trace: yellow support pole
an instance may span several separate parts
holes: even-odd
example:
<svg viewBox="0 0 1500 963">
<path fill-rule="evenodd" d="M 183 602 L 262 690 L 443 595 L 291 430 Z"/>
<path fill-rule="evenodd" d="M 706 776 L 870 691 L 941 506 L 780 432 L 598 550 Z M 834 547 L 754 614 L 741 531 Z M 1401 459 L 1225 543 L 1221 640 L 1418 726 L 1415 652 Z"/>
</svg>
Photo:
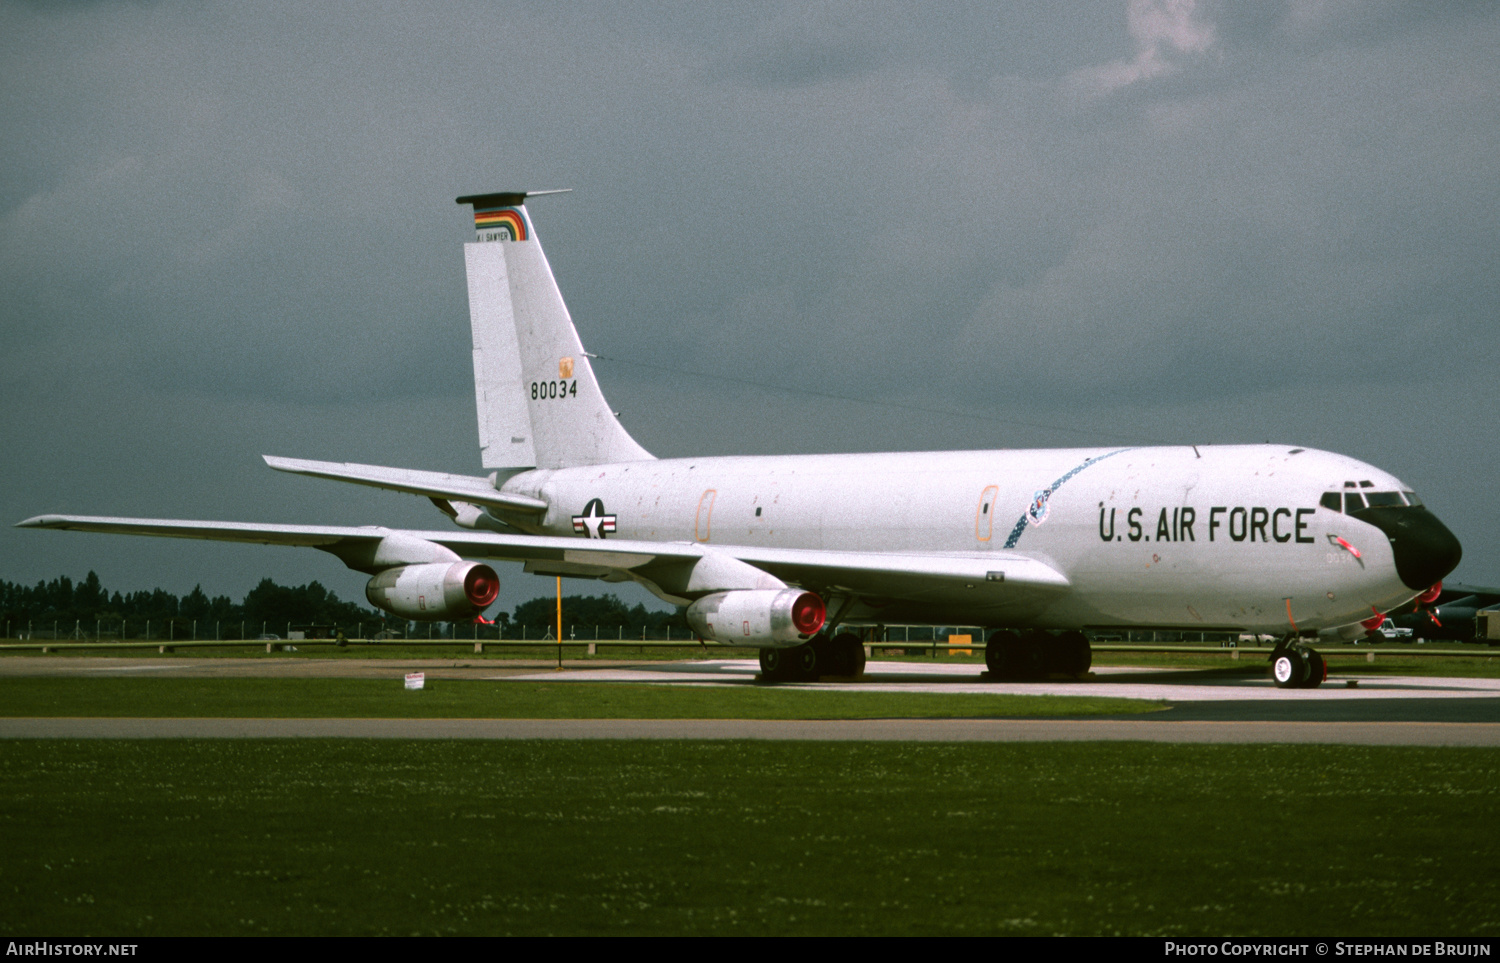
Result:
<svg viewBox="0 0 1500 963">
<path fill-rule="evenodd" d="M 562 599 L 561 576 L 556 576 L 556 585 L 557 600 L 556 615 L 557 657 L 557 671 L 562 671 Z"/>
</svg>

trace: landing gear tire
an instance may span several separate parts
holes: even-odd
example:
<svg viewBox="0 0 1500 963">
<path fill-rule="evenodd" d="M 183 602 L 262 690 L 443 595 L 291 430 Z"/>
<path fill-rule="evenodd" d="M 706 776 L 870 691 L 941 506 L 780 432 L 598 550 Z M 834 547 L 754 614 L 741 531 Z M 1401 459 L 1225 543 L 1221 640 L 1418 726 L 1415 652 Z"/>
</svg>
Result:
<svg viewBox="0 0 1500 963">
<path fill-rule="evenodd" d="M 1007 680 L 1017 677 L 1018 654 L 1019 639 L 1013 632 L 1002 630 L 994 633 L 988 639 L 985 650 L 985 659 L 988 672 L 996 680 Z"/>
<path fill-rule="evenodd" d="M 845 632 L 837 635 L 827 641 L 824 672 L 829 675 L 844 677 L 856 677 L 863 673 L 866 661 L 864 646 L 859 636 L 853 633 Z"/>
<path fill-rule="evenodd" d="M 796 681 L 816 677 L 810 674 L 816 672 L 817 658 L 810 644 L 788 648 L 769 647 L 760 649 L 759 656 L 761 671 L 761 682 L 783 682 Z"/>
<path fill-rule="evenodd" d="M 1031 681 L 1041 680 L 1046 676 L 1048 669 L 1049 643 L 1051 639 L 1045 632 L 1033 631 L 1020 636 L 1018 648 L 1018 664 L 1019 678 Z"/>
<path fill-rule="evenodd" d="M 1091 667 L 1092 655 L 1090 643 L 1081 631 L 1072 630 L 1063 633 L 1051 641 L 1047 651 L 1047 671 L 1073 677 L 1080 677 L 1087 673 Z"/>
<path fill-rule="evenodd" d="M 1311 688 L 1319 687 L 1327 679 L 1327 667 L 1325 659 L 1316 650 L 1308 649 L 1306 655 L 1309 667 L 1309 673 L 1305 686 Z"/>
<path fill-rule="evenodd" d="M 862 640 L 854 633 L 842 633 L 831 638 L 821 635 L 804 644 L 783 648 L 762 648 L 759 652 L 762 682 L 815 681 L 824 675 L 845 676 L 857 676 L 864 671 L 866 659 Z"/>
<path fill-rule="evenodd" d="M 816 640 L 797 646 L 789 650 L 788 654 L 793 666 L 794 678 L 800 681 L 815 681 L 819 676 L 822 670 L 822 645 L 818 644 L 820 640 Z"/>
<path fill-rule="evenodd" d="M 1091 649 L 1087 639 L 1081 632 L 1069 632 L 1055 638 L 1046 632 L 1035 631 L 1019 634 L 1005 629 L 991 634 L 985 649 L 986 666 L 991 677 L 998 680 L 1016 681 L 1021 680 L 1030 681 L 1041 680 L 1052 672 L 1076 676 L 1087 672 L 1091 664 Z"/>
<path fill-rule="evenodd" d="M 862 640 L 854 638 L 851 652 L 851 676 L 858 678 L 863 677 L 867 664 L 867 652 Z"/>
<path fill-rule="evenodd" d="M 1304 649 L 1288 648 L 1272 654 L 1272 675 L 1275 685 L 1280 688 L 1300 688 L 1306 686 L 1311 675 L 1311 665 Z"/>
</svg>

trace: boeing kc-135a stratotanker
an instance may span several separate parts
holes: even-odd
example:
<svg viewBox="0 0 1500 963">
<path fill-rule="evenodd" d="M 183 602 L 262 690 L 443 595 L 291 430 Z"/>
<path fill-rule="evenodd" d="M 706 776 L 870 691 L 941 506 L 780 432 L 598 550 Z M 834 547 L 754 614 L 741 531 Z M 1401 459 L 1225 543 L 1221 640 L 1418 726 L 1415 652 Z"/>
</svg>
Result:
<svg viewBox="0 0 1500 963">
<path fill-rule="evenodd" d="M 273 457 L 264 459 L 273 469 L 426 496 L 457 525 L 444 531 L 43 515 L 20 526 L 314 547 L 371 576 L 366 593 L 373 605 L 408 619 L 451 621 L 473 619 L 496 599 L 499 579 L 485 560 L 520 562 L 531 573 L 639 582 L 663 600 L 686 608 L 690 625 L 706 641 L 758 648 L 764 677 L 782 681 L 862 672 L 865 649 L 851 627 L 885 623 L 970 624 L 990 627 L 985 662 L 995 679 L 1085 673 L 1092 662 L 1087 633 L 1137 629 L 1275 634 L 1271 675 L 1283 688 L 1317 685 L 1327 672 L 1312 642 L 1360 637 L 1395 609 L 1436 594 L 1461 557 L 1460 543 L 1405 484 L 1386 472 L 1346 456 L 1286 445 L 1145 447 L 656 459 L 632 438 L 606 403 L 532 225 L 522 192 L 459 197 L 472 207 L 477 238 L 465 247 L 483 477 Z"/>
</svg>

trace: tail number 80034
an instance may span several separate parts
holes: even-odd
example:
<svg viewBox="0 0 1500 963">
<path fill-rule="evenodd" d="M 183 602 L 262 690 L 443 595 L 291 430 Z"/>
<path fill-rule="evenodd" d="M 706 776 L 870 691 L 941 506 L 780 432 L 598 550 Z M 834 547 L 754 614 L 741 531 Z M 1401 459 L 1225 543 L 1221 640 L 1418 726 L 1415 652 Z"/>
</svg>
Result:
<svg viewBox="0 0 1500 963">
<path fill-rule="evenodd" d="M 530 383 L 530 395 L 532 400 L 563 399 L 576 396 L 577 388 L 577 383 L 575 379 L 552 381 L 534 382 Z"/>
</svg>

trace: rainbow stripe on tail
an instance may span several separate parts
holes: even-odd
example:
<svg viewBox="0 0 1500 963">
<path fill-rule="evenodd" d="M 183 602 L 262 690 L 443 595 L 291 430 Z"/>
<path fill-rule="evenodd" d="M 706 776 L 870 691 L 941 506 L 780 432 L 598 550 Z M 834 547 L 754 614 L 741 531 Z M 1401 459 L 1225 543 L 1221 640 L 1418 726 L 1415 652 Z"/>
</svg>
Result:
<svg viewBox="0 0 1500 963">
<path fill-rule="evenodd" d="M 476 232 L 476 240 L 480 242 L 501 240 L 515 242 L 528 240 L 530 233 L 525 215 L 518 205 L 482 207 L 476 203 L 474 210 L 474 221 Z"/>
</svg>

